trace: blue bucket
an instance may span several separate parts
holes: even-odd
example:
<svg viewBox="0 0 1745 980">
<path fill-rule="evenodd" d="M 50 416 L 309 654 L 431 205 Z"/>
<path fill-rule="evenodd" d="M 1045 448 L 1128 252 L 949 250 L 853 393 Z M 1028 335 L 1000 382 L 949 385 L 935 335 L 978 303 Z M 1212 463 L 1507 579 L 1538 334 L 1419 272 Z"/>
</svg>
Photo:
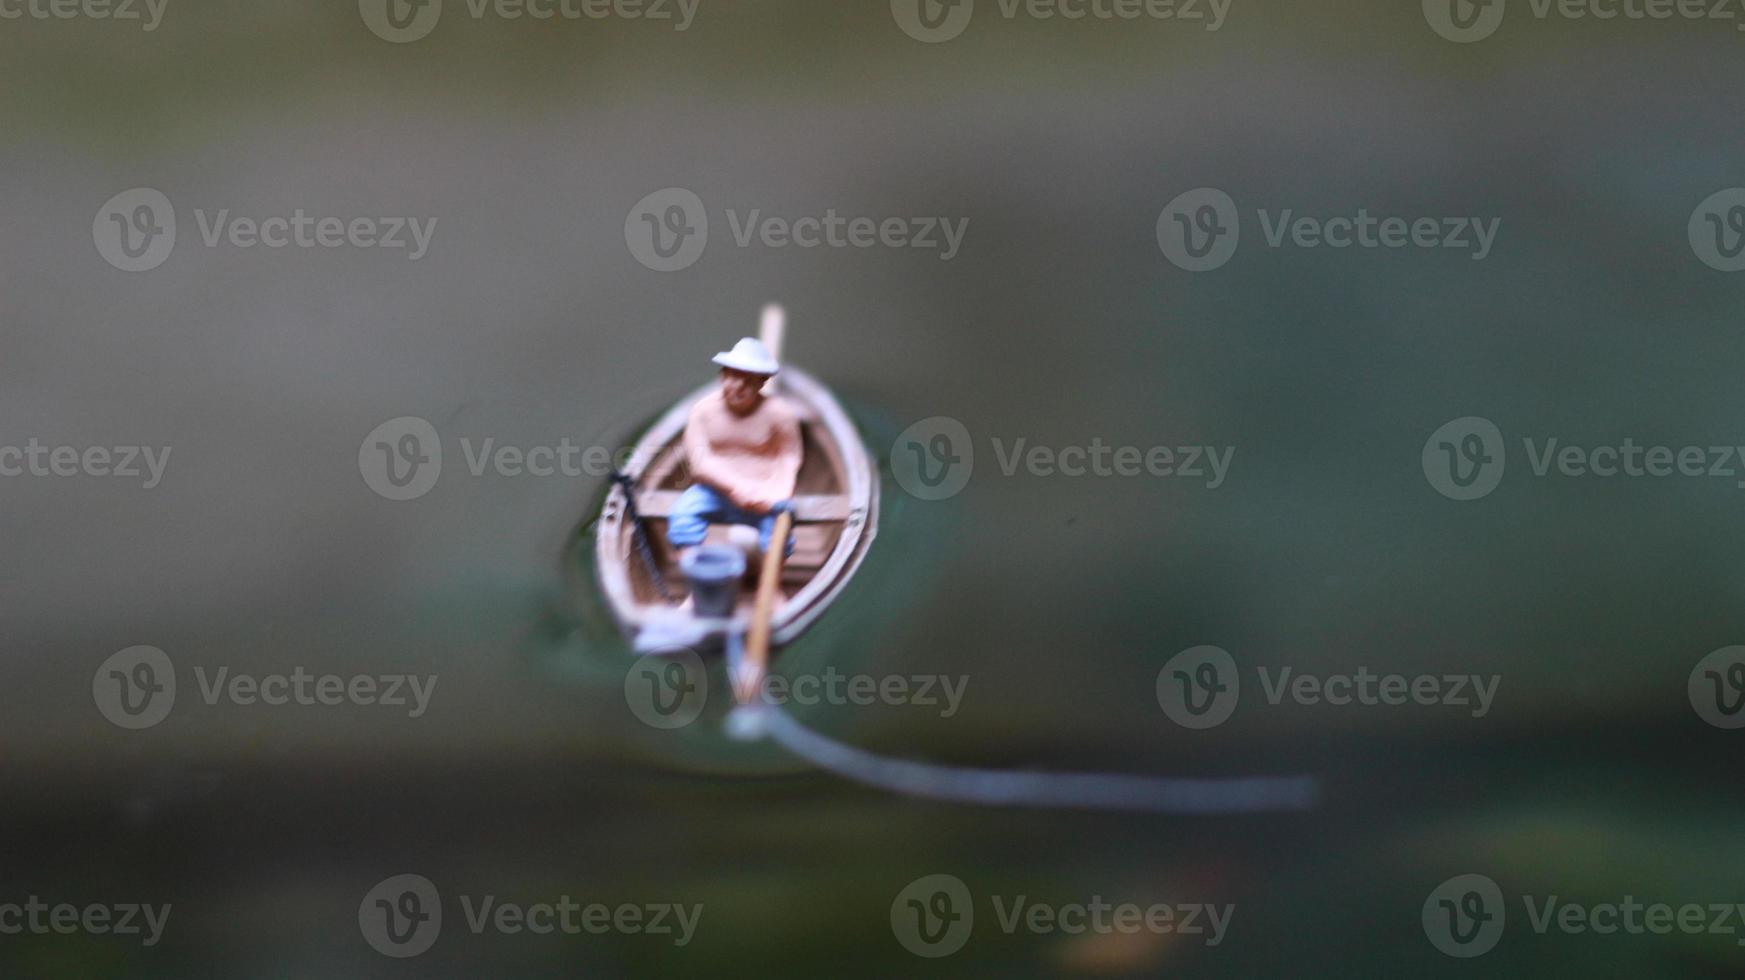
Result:
<svg viewBox="0 0 1745 980">
<path fill-rule="evenodd" d="M 746 566 L 744 555 L 736 548 L 711 545 L 698 546 L 680 559 L 681 570 L 690 583 L 694 612 L 698 617 L 727 618 L 732 616 Z"/>
</svg>

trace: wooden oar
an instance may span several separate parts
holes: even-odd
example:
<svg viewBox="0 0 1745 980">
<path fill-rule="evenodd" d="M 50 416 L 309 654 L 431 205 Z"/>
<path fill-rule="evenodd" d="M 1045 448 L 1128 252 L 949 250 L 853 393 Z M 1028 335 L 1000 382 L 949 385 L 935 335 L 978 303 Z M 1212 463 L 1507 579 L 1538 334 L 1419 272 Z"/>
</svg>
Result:
<svg viewBox="0 0 1745 980">
<path fill-rule="evenodd" d="M 759 338 L 773 358 L 780 360 L 785 339 L 785 329 L 786 325 L 785 310 L 779 303 L 768 303 L 763 309 L 760 317 Z M 780 390 L 779 375 L 770 378 L 763 387 L 763 393 L 767 396 L 776 394 Z"/>
<path fill-rule="evenodd" d="M 778 515 L 760 571 L 752 621 L 747 634 L 743 661 L 734 680 L 735 693 L 740 705 L 754 702 L 767 669 L 773 614 L 788 539 L 793 521 L 792 510 L 785 510 Z M 785 310 L 780 304 L 770 303 L 763 308 L 760 319 L 759 338 L 773 358 L 780 359 L 785 339 Z M 763 389 L 766 396 L 775 394 L 778 389 L 776 378 L 772 377 Z"/>
<path fill-rule="evenodd" d="M 755 699 L 767 667 L 774 608 L 780 581 L 786 542 L 792 526 L 792 510 L 784 510 L 778 514 L 768 547 L 762 561 L 752 619 L 746 639 L 744 659 L 735 683 L 736 696 L 740 704 L 749 704 Z"/>
</svg>

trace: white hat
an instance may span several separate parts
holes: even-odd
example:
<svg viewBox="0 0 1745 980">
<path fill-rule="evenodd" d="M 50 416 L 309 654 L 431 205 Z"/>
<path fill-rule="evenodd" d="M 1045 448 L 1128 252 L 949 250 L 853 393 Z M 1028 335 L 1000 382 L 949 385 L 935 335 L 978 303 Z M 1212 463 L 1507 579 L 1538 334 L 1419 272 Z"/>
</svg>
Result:
<svg viewBox="0 0 1745 980">
<path fill-rule="evenodd" d="M 779 365 L 760 340 L 747 337 L 739 340 L 729 352 L 718 353 L 712 360 L 717 365 L 754 374 L 769 376 L 778 373 Z"/>
</svg>

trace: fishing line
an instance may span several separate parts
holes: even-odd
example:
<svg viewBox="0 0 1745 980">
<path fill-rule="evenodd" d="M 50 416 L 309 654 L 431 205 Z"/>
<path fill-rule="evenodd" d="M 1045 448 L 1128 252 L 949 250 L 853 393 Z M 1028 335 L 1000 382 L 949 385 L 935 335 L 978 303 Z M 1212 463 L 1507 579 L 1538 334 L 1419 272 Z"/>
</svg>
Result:
<svg viewBox="0 0 1745 980">
<path fill-rule="evenodd" d="M 1027 772 L 937 765 L 885 757 L 838 742 L 806 727 L 776 706 L 767 703 L 735 709 L 758 713 L 752 723 L 788 751 L 823 769 L 853 781 L 915 797 L 982 805 L 1112 810 L 1201 815 L 1301 810 L 1313 807 L 1317 796 L 1317 780 L 1307 775 L 1202 779 L 1151 777 L 1106 773 Z"/>
<path fill-rule="evenodd" d="M 1306 775 L 1223 778 L 1170 778 L 1107 773 L 1074 773 L 1002 770 L 938 765 L 886 757 L 839 742 L 805 726 L 774 704 L 766 700 L 735 707 L 726 720 L 729 735 L 746 741 L 767 735 L 789 752 L 829 772 L 855 782 L 914 797 L 979 805 L 1083 809 L 1201 815 L 1303 810 L 1315 805 L 1319 793 L 1316 779 Z M 739 645 L 730 635 L 728 647 L 729 670 L 739 669 Z"/>
</svg>

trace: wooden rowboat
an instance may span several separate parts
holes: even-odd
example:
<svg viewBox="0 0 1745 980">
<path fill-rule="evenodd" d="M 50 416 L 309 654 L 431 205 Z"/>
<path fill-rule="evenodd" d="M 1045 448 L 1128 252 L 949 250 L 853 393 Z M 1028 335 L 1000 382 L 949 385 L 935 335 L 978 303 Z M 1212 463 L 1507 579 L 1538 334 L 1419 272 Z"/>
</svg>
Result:
<svg viewBox="0 0 1745 980">
<path fill-rule="evenodd" d="M 742 588 L 731 616 L 702 619 L 681 606 L 687 584 L 665 539 L 666 519 L 689 481 L 681 439 L 693 404 L 716 388 L 707 384 L 677 402 L 641 437 L 625 469 L 634 477 L 615 478 L 596 526 L 596 574 L 613 615 L 640 653 L 669 653 L 717 645 L 726 651 L 736 704 L 725 716 L 724 729 L 740 742 L 768 738 L 819 767 L 864 784 L 921 798 L 997 806 L 1063 807 L 1187 814 L 1247 813 L 1312 807 L 1318 791 L 1314 778 L 1305 776 L 1176 779 L 1111 773 L 1012 771 L 935 765 L 881 756 L 823 736 L 795 718 L 763 688 L 770 649 L 793 641 L 831 606 L 860 567 L 876 533 L 879 513 L 877 468 L 859 433 L 827 388 L 803 372 L 785 366 L 772 381 L 800 414 L 803 458 L 791 511 L 778 515 L 777 538 L 792 520 L 796 551 L 784 561 L 778 547 L 747 566 L 758 570 L 756 590 Z M 764 345 L 779 358 L 783 319 L 779 307 L 766 308 L 762 333 Z M 727 528 L 712 527 L 705 542 L 730 543 Z"/>
<path fill-rule="evenodd" d="M 770 644 L 779 647 L 795 640 L 835 602 L 859 567 L 877 531 L 879 501 L 876 464 L 851 420 L 825 385 L 786 364 L 772 382 L 800 414 L 803 457 L 794 499 L 794 551 L 781 566 L 778 595 L 770 627 Z M 624 470 L 633 476 L 636 509 L 647 528 L 647 548 L 660 579 L 649 571 L 622 486 L 613 486 L 605 501 L 597 528 L 596 555 L 598 582 L 621 629 L 641 652 L 708 645 L 749 629 L 755 596 L 750 584 L 743 588 L 733 617 L 702 619 L 679 607 L 688 587 L 665 537 L 666 519 L 681 493 L 690 485 L 681 438 L 693 403 L 716 388 L 713 381 L 678 401 L 640 438 Z M 773 351 L 780 351 L 780 310 L 766 311 L 763 341 Z M 707 544 L 728 544 L 734 536 L 725 525 L 710 528 Z M 754 554 L 747 566 L 759 566 Z"/>
</svg>

